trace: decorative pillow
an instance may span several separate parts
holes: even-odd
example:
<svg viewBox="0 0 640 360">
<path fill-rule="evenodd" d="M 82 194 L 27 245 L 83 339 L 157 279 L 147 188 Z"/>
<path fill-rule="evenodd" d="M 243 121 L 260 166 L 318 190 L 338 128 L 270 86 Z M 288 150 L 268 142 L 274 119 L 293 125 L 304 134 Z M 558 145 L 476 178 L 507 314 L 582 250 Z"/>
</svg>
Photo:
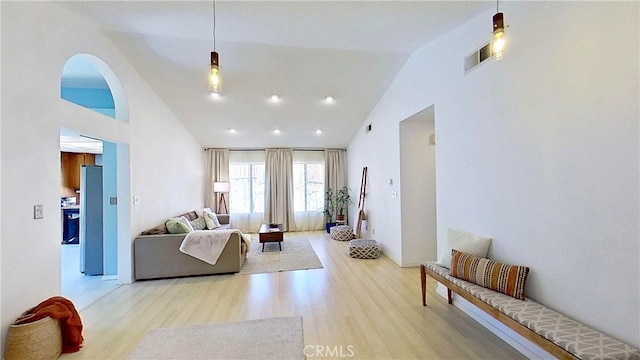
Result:
<svg viewBox="0 0 640 360">
<path fill-rule="evenodd" d="M 203 217 L 203 213 L 206 212 L 211 212 L 213 211 L 209 208 L 203 208 L 199 209 L 196 209 L 194 210 L 198 217 Z"/>
<path fill-rule="evenodd" d="M 194 230 L 190 223 L 188 219 L 183 216 L 183 217 L 168 219 L 165 225 L 170 234 L 176 234 L 187 233 Z"/>
<path fill-rule="evenodd" d="M 206 226 L 208 230 L 214 229 L 221 226 L 216 214 L 211 211 L 204 211 L 203 213 L 203 217 L 206 223 Z"/>
<path fill-rule="evenodd" d="M 440 252 L 440 254 L 436 262 L 439 265 L 450 269 L 452 260 L 451 257 L 451 250 L 454 249 L 479 257 L 486 258 L 491 241 L 490 238 L 483 237 L 467 232 L 453 229 L 449 229 L 446 242 L 444 247 Z"/>
<path fill-rule="evenodd" d="M 475 283 L 476 284 L 500 292 L 518 299 L 525 299 L 523 294 L 526 278 L 529 271 L 529 267 L 511 265 L 499 263 L 485 258 L 477 257 L 452 249 L 452 263 L 451 272 L 452 276 Z"/>
<path fill-rule="evenodd" d="M 196 219 L 189 222 L 194 230 L 203 230 L 207 228 L 205 219 L 203 217 L 199 217 Z"/>
</svg>

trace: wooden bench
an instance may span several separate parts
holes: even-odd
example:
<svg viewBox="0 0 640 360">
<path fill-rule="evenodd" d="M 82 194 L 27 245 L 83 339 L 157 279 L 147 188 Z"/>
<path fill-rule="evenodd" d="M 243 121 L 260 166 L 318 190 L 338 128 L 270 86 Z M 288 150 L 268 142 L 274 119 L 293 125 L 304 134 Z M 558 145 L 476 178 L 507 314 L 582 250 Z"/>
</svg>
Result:
<svg viewBox="0 0 640 360">
<path fill-rule="evenodd" d="M 423 306 L 427 306 L 426 301 L 426 280 L 428 275 L 448 288 L 447 293 L 448 303 L 452 304 L 452 292 L 457 294 L 505 325 L 559 359 L 621 359 L 640 360 L 640 351 L 628 345 L 577 322 L 530 299 L 520 300 L 478 285 L 451 276 L 449 269 L 440 266 L 432 262 L 420 266 L 421 275 L 422 295 Z"/>
</svg>

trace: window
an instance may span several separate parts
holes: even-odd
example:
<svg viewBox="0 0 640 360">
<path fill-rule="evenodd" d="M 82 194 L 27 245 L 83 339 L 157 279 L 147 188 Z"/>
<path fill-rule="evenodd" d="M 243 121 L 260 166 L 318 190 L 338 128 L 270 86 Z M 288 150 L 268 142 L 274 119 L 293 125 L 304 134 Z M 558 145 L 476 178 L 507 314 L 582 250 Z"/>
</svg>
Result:
<svg viewBox="0 0 640 360">
<path fill-rule="evenodd" d="M 324 210 L 324 163 L 293 163 L 293 170 L 294 198 L 294 211 L 299 212 L 316 212 Z"/>
<path fill-rule="evenodd" d="M 230 213 L 264 213 L 265 167 L 264 163 L 230 163 L 229 168 L 230 196 Z"/>
</svg>

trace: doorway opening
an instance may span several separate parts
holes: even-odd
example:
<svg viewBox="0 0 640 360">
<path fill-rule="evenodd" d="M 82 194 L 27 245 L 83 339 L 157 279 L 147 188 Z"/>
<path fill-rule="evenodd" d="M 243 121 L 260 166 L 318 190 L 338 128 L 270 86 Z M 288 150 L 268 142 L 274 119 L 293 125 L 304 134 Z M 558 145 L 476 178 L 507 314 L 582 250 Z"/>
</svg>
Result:
<svg viewBox="0 0 640 360">
<path fill-rule="evenodd" d="M 61 176 L 62 182 L 61 207 L 62 219 L 61 294 L 74 302 L 77 308 L 82 309 L 114 289 L 121 283 L 126 283 L 131 274 L 124 274 L 120 280 L 118 266 L 121 260 L 119 254 L 120 243 L 127 240 L 130 227 L 128 201 L 118 202 L 118 198 L 128 199 L 130 181 L 128 168 L 129 160 L 128 144 L 120 144 L 104 140 L 99 129 L 90 130 L 60 129 Z M 128 123 L 128 109 L 121 85 L 110 68 L 97 57 L 86 54 L 79 54 L 70 58 L 64 66 L 61 81 L 61 99 L 71 102 L 110 118 Z M 131 256 L 130 251 L 122 253 L 125 258 Z"/>
<path fill-rule="evenodd" d="M 411 116 L 399 123 L 401 190 L 403 195 L 401 199 L 402 243 L 402 266 L 414 266 L 422 263 L 426 260 L 435 260 L 437 256 L 436 205 L 436 173 L 435 158 L 436 150 L 435 117 L 434 106 L 431 106 Z"/>
<path fill-rule="evenodd" d="M 61 129 L 60 138 L 61 173 L 63 195 L 61 199 L 62 227 L 61 274 L 61 294 L 72 300 L 78 309 L 82 309 L 104 295 L 114 290 L 117 286 L 117 208 L 109 203 L 109 198 L 117 198 L 116 170 L 116 144 L 82 136 L 70 130 Z"/>
</svg>

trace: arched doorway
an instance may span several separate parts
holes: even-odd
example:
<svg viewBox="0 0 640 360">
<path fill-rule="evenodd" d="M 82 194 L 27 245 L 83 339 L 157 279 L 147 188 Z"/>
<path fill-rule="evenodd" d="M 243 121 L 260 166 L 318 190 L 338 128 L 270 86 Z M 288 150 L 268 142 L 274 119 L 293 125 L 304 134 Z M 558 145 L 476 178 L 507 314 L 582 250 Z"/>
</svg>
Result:
<svg viewBox="0 0 640 360">
<path fill-rule="evenodd" d="M 120 245 L 129 242 L 130 226 L 128 198 L 130 184 L 129 173 L 129 144 L 106 141 L 104 135 L 98 130 L 88 133 L 75 129 L 61 129 L 60 143 L 61 147 L 61 164 L 64 195 L 69 199 L 75 198 L 78 217 L 78 240 L 76 244 L 72 241 L 69 245 L 77 245 L 71 250 L 65 249 L 65 241 L 73 236 L 64 228 L 67 219 L 63 214 L 62 294 L 74 300 L 80 309 L 99 297 L 116 288 L 114 284 L 131 282 L 130 266 L 124 268 L 124 273 L 119 272 L 119 263 L 131 258 L 130 247 Z M 96 56 L 88 54 L 77 54 L 68 59 L 62 71 L 60 93 L 62 99 L 122 122 L 129 123 L 128 104 L 121 84 L 112 69 Z M 78 188 L 65 187 L 64 179 L 80 175 L 84 183 L 77 182 Z M 77 160 L 72 166 L 73 175 L 63 174 L 70 167 L 65 164 L 65 158 L 82 158 L 81 166 Z M 88 174 L 99 170 L 99 175 L 94 175 L 92 181 Z M 121 247 L 123 251 L 122 256 L 118 253 Z M 66 199 L 62 196 L 61 205 Z"/>
</svg>

